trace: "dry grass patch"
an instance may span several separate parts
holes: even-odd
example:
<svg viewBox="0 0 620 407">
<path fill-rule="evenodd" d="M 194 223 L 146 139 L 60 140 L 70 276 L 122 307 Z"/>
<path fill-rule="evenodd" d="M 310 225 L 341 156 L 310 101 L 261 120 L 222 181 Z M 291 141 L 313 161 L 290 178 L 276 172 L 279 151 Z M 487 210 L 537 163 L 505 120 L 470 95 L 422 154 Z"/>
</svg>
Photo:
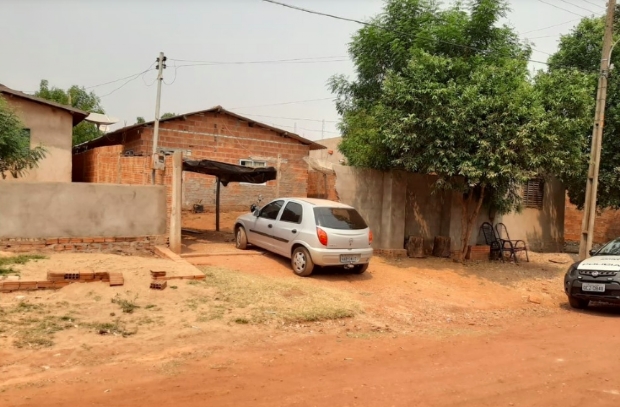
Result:
<svg viewBox="0 0 620 407">
<path fill-rule="evenodd" d="M 58 315 L 52 315 L 50 309 L 41 305 L 22 301 L 12 307 L 0 309 L 0 333 L 9 334 L 13 339 L 13 345 L 19 348 L 39 348 L 52 346 L 55 333 L 68 329 L 74 328 L 76 323 L 74 317 L 70 315 L 56 316 Z"/>
<path fill-rule="evenodd" d="M 217 293 L 215 297 L 205 301 L 203 297 L 191 303 L 191 307 L 199 313 L 199 320 L 219 319 L 223 317 L 227 309 L 231 315 L 231 321 L 238 324 L 257 323 L 278 319 L 288 323 L 301 322 L 310 322 L 346 318 L 352 317 L 361 311 L 361 304 L 353 299 L 345 292 L 333 289 L 318 287 L 306 280 L 301 279 L 293 280 L 283 280 L 275 278 L 247 274 L 222 268 L 207 267 L 203 269 L 207 278 L 201 284 L 215 289 Z M 203 304 L 208 308 L 204 311 Z"/>
<path fill-rule="evenodd" d="M 19 274 L 19 271 L 15 270 L 12 266 L 15 265 L 21 265 L 25 264 L 30 261 L 35 260 L 40 260 L 48 258 L 42 255 L 17 255 L 19 256 L 4 257 L 0 257 L 0 275 Z"/>
</svg>

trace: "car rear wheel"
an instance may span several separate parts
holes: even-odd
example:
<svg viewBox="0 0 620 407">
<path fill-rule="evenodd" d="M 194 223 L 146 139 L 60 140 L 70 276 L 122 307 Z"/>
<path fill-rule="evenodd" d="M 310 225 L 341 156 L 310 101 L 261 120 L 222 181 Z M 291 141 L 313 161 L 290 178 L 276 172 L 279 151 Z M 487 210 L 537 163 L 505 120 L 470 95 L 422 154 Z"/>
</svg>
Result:
<svg viewBox="0 0 620 407">
<path fill-rule="evenodd" d="M 369 266 L 369 265 L 367 262 L 366 264 L 360 265 L 355 265 L 352 270 L 353 273 L 356 274 L 362 274 L 366 272 Z"/>
<path fill-rule="evenodd" d="M 291 263 L 294 273 L 299 276 L 306 277 L 311 275 L 314 269 L 314 264 L 307 249 L 302 246 L 296 248 L 293 252 L 291 259 Z"/>
<path fill-rule="evenodd" d="M 235 238 L 236 248 L 242 250 L 246 250 L 248 245 L 247 240 L 247 236 L 244 228 L 240 226 L 240 227 L 237 228 Z"/>
<path fill-rule="evenodd" d="M 568 298 L 570 306 L 573 308 L 578 309 L 583 309 L 587 308 L 589 304 L 589 300 L 581 299 L 570 296 Z"/>
</svg>

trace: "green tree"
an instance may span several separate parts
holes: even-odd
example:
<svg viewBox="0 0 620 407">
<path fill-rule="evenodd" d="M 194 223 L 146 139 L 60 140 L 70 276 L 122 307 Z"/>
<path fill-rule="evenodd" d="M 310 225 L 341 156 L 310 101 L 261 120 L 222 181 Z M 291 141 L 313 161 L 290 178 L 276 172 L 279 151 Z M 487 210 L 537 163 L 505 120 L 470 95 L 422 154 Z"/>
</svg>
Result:
<svg viewBox="0 0 620 407">
<path fill-rule="evenodd" d="M 99 113 L 104 114 L 105 112 L 101 105 L 100 98 L 93 92 L 87 92 L 85 88 L 73 85 L 66 91 L 56 87 L 50 87 L 48 80 L 41 80 L 39 89 L 35 94 L 35 96 L 61 104 L 70 106 L 91 113 Z M 73 145 L 80 144 L 99 137 L 103 134 L 98 128 L 96 124 L 83 121 L 73 128 Z"/>
<path fill-rule="evenodd" d="M 171 113 L 167 112 L 162 115 L 160 119 L 166 119 L 177 116 L 177 114 L 175 113 Z"/>
<path fill-rule="evenodd" d="M 144 118 L 142 117 L 137 117 L 136 120 L 136 124 L 142 124 L 146 122 Z"/>
<path fill-rule="evenodd" d="M 331 88 L 338 95 L 337 108 L 342 116 L 341 129 L 344 136 L 340 148 L 351 165 L 381 169 L 402 169 L 412 172 L 438 175 L 435 187 L 458 191 L 463 197 L 462 212 L 461 257 L 465 252 L 476 219 L 484 202 L 502 213 L 521 209 L 521 186 L 530 178 L 550 173 L 558 174 L 564 166 L 576 165 L 580 158 L 575 150 L 563 151 L 571 140 L 558 136 L 566 122 L 549 120 L 555 107 L 542 97 L 541 90 L 557 78 L 541 77 L 538 89 L 531 80 L 527 66 L 531 51 L 509 27 L 497 25 L 506 14 L 508 5 L 502 0 L 474 0 L 465 8 L 459 2 L 448 8 L 439 9 L 433 0 L 387 0 L 384 12 L 355 35 L 349 49 L 357 71 L 357 78 L 353 81 L 337 75 L 330 80 Z"/>
<path fill-rule="evenodd" d="M 582 153 L 582 162 L 572 176 L 566 176 L 565 180 L 571 201 L 581 207 L 585 200 L 586 178 L 589 160 L 593 117 L 602 49 L 602 42 L 604 31 L 604 17 L 585 18 L 568 34 L 561 37 L 558 50 L 549 60 L 549 75 L 560 76 L 571 70 L 574 78 L 578 78 L 581 84 L 587 91 L 591 102 L 582 112 L 583 119 L 579 129 L 585 137 L 584 141 L 580 146 Z M 620 128 L 620 82 L 617 70 L 612 70 L 609 76 L 608 89 L 602 145 L 597 202 L 598 206 L 620 208 L 620 139 L 618 135 Z M 556 94 L 569 95 L 576 87 L 574 83 L 564 82 L 564 86 L 555 88 Z M 616 67 L 620 67 L 620 54 L 616 48 L 611 61 Z M 618 8 L 615 15 L 620 16 Z"/>
<path fill-rule="evenodd" d="M 10 175 L 16 178 L 22 176 L 25 170 L 35 168 L 40 160 L 45 157 L 46 150 L 41 146 L 30 149 L 30 138 L 26 132 L 23 125 L 18 117 L 10 108 L 2 96 L 0 96 L 0 174 L 3 179 Z"/>
</svg>

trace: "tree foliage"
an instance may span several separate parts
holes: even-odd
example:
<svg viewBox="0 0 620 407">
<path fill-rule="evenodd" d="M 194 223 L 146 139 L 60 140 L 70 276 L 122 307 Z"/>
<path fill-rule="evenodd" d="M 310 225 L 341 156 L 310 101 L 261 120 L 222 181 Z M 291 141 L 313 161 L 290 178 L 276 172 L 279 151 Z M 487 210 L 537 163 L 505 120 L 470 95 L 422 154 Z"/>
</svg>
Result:
<svg viewBox="0 0 620 407">
<path fill-rule="evenodd" d="M 41 80 L 39 89 L 35 94 L 35 96 L 58 103 L 69 106 L 91 113 L 99 113 L 104 114 L 105 112 L 101 104 L 100 98 L 93 92 L 87 92 L 85 88 L 73 85 L 66 91 L 56 87 L 50 87 L 48 80 Z M 103 134 L 98 128 L 96 124 L 83 121 L 73 128 L 73 145 L 81 144 L 101 136 Z"/>
<path fill-rule="evenodd" d="M 582 162 L 577 171 L 565 179 L 571 201 L 581 207 L 585 200 L 586 177 L 589 159 L 593 117 L 602 49 L 602 42 L 604 31 L 604 17 L 585 18 L 567 35 L 561 37 L 558 50 L 549 60 L 549 75 L 559 77 L 570 70 L 579 84 L 565 81 L 562 86 L 557 86 L 554 90 L 556 94 L 569 95 L 577 89 L 587 92 L 591 102 L 582 111 L 582 120 L 578 130 L 585 135 L 585 140 L 580 146 L 582 153 Z M 600 207 L 620 208 L 620 139 L 618 135 L 620 128 L 620 77 L 617 69 L 620 65 L 620 53 L 617 48 L 612 55 L 611 62 L 617 67 L 609 74 L 607 99 L 600 165 L 599 184 L 597 199 Z"/>
<path fill-rule="evenodd" d="M 166 119 L 177 116 L 177 114 L 175 113 L 166 112 L 168 113 L 164 113 L 161 117 L 160 120 Z"/>
<path fill-rule="evenodd" d="M 579 149 L 565 146 L 575 141 L 581 147 L 583 135 L 573 131 L 566 137 L 563 132 L 565 126 L 573 126 L 574 118 L 567 112 L 559 119 L 553 115 L 563 109 L 543 93 L 562 78 L 541 75 L 535 83 L 528 73 L 529 46 L 522 43 L 511 28 L 497 24 L 507 14 L 507 3 L 503 0 L 475 0 L 464 6 L 460 3 L 441 9 L 432 0 L 387 0 L 384 12 L 355 35 L 349 49 L 357 71 L 357 78 L 353 81 L 341 76 L 332 77 L 330 85 L 338 96 L 337 107 L 342 117 L 341 128 L 343 139 L 340 148 L 350 165 L 375 168 L 380 170 L 397 169 L 438 176 L 437 187 L 459 191 L 463 195 L 462 218 L 462 254 L 466 249 L 474 223 L 484 200 L 501 214 L 521 208 L 520 188 L 530 178 L 548 173 L 559 174 L 567 166 L 573 168 L 580 163 Z M 571 109 L 577 109 L 583 102 L 581 92 Z"/>
<path fill-rule="evenodd" d="M 144 118 L 140 116 L 136 118 L 136 124 L 142 124 L 146 122 Z"/>
<path fill-rule="evenodd" d="M 10 175 L 16 178 L 22 176 L 26 170 L 31 169 L 37 166 L 38 161 L 45 157 L 46 150 L 41 146 L 30 149 L 30 138 L 26 132 L 23 125 L 18 117 L 10 108 L 2 96 L 0 96 L 0 174 L 3 179 Z"/>
</svg>

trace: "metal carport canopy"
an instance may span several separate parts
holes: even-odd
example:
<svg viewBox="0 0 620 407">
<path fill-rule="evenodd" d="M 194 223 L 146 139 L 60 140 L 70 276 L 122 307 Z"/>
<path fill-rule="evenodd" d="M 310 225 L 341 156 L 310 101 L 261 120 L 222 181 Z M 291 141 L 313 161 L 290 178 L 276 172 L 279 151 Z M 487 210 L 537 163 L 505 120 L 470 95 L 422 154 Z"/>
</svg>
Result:
<svg viewBox="0 0 620 407">
<path fill-rule="evenodd" d="M 216 231 L 219 231 L 220 205 L 220 183 L 225 186 L 232 182 L 239 182 L 261 184 L 277 178 L 277 171 L 274 167 L 253 168 L 210 160 L 193 160 L 183 159 L 183 171 L 193 172 L 208 175 L 215 176 L 217 181 L 216 192 Z"/>
</svg>

